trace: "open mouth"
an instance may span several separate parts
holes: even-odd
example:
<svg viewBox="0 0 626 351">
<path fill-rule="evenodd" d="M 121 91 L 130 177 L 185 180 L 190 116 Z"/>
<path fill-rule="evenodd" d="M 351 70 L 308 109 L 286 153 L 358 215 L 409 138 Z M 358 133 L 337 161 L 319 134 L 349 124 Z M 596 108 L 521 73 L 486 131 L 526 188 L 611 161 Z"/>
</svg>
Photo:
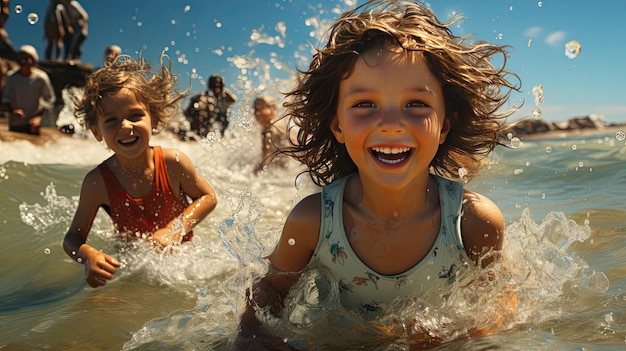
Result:
<svg viewBox="0 0 626 351">
<path fill-rule="evenodd" d="M 136 137 L 130 137 L 122 139 L 121 139 L 117 142 L 123 145 L 126 145 L 131 144 L 137 141 L 139 139 Z"/>
<path fill-rule="evenodd" d="M 381 162 L 392 165 L 397 164 L 407 159 L 411 153 L 412 149 L 408 147 L 374 147 L 371 149 L 373 156 Z"/>
</svg>

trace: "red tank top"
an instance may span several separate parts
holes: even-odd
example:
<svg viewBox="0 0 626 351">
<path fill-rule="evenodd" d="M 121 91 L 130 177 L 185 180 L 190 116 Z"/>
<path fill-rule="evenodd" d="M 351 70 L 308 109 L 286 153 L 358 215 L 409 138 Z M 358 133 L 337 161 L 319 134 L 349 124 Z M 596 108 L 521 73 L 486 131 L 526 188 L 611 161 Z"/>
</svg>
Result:
<svg viewBox="0 0 626 351">
<path fill-rule="evenodd" d="M 105 207 L 119 232 L 133 236 L 150 235 L 156 230 L 164 227 L 171 221 L 182 214 L 188 204 L 182 201 L 173 193 L 165 161 L 161 147 L 153 146 L 154 156 L 154 178 L 152 187 L 148 194 L 141 198 L 134 198 L 124 190 L 108 166 L 103 162 L 98 167 L 103 177 L 109 198 L 109 209 Z M 190 241 L 194 233 L 190 232 L 184 236 L 183 241 Z"/>
</svg>

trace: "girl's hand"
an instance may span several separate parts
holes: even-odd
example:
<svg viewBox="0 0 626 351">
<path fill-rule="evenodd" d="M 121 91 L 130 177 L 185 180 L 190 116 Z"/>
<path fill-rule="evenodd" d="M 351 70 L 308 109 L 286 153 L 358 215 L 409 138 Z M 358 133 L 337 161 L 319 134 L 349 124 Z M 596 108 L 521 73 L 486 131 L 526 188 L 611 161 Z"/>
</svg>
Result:
<svg viewBox="0 0 626 351">
<path fill-rule="evenodd" d="M 181 243 L 183 235 L 179 232 L 175 232 L 168 227 L 164 227 L 166 228 L 161 228 L 157 230 L 152 234 L 151 239 L 152 242 L 159 245 L 163 248 L 168 246 L 172 244 L 172 243 L 177 244 Z"/>
<path fill-rule="evenodd" d="M 95 249 L 91 249 L 86 254 L 84 264 L 86 279 L 87 283 L 93 288 L 106 285 L 107 281 L 111 279 L 116 271 L 116 268 L 122 265 L 114 258 Z"/>
</svg>

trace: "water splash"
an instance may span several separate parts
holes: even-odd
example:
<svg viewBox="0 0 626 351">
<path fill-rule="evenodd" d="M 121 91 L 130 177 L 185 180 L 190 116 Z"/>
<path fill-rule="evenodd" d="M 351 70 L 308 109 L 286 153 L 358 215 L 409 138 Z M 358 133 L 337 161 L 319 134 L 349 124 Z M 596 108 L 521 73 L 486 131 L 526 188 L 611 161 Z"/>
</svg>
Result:
<svg viewBox="0 0 626 351">
<path fill-rule="evenodd" d="M 19 204 L 20 215 L 21 221 L 30 226 L 38 233 L 46 231 L 49 227 L 59 225 L 67 226 L 72 217 L 77 206 L 77 201 L 71 199 L 66 197 L 57 195 L 54 183 L 50 183 L 45 189 L 45 192 L 41 194 L 48 204 L 42 205 L 37 203 L 32 205 L 25 203 Z"/>
</svg>

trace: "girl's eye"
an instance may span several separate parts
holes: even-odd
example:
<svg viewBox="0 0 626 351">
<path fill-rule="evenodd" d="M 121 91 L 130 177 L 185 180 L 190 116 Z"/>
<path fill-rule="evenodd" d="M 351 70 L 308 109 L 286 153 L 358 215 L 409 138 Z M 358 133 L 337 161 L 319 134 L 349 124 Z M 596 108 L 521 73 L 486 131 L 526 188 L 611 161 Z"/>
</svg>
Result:
<svg viewBox="0 0 626 351">
<path fill-rule="evenodd" d="M 430 106 L 426 103 L 422 101 L 412 101 L 408 103 L 407 103 L 406 107 L 411 108 L 417 108 L 428 107 Z"/>
<path fill-rule="evenodd" d="M 377 106 L 373 103 L 368 101 L 361 101 L 363 102 L 359 102 L 353 105 L 354 108 L 374 108 Z"/>
<path fill-rule="evenodd" d="M 136 113 L 132 115 L 129 119 L 129 120 L 133 121 L 137 121 L 141 119 L 142 117 L 143 119 L 144 114 L 142 113 Z"/>
</svg>

